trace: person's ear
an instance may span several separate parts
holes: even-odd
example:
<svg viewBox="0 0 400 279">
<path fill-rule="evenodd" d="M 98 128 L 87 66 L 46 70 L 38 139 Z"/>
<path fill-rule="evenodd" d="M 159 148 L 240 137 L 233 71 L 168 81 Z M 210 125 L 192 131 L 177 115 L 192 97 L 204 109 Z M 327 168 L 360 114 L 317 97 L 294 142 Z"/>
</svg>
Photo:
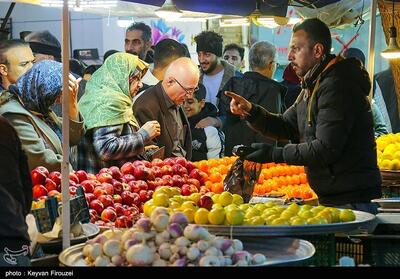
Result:
<svg viewBox="0 0 400 279">
<path fill-rule="evenodd" d="M 147 50 L 149 50 L 150 49 L 152 45 L 152 41 L 151 40 L 149 41 L 145 44 Z"/>
<path fill-rule="evenodd" d="M 206 102 L 205 99 L 201 99 L 203 100 L 199 101 L 199 105 L 201 109 L 203 109 L 205 105 Z"/>
<path fill-rule="evenodd" d="M 8 67 L 4 64 L 0 64 L 0 74 L 3 76 L 7 76 L 8 74 Z"/>
<path fill-rule="evenodd" d="M 320 43 L 316 43 L 318 44 L 315 44 L 314 48 L 314 52 L 315 58 L 320 59 L 324 54 L 324 46 Z"/>
</svg>

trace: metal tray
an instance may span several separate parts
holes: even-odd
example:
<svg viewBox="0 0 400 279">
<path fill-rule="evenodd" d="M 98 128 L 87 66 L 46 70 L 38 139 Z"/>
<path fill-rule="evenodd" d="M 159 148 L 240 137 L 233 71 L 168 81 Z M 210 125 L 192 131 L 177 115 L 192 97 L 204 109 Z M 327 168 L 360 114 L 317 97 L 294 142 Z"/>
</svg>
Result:
<svg viewBox="0 0 400 279">
<path fill-rule="evenodd" d="M 286 226 L 235 226 L 213 225 L 204 225 L 210 233 L 217 235 L 235 237 L 246 236 L 250 236 L 254 237 L 259 236 L 292 236 L 307 235 L 326 234 L 344 232 L 349 232 L 354 233 L 371 229 L 370 227 L 375 225 L 375 215 L 369 213 L 353 210 L 356 216 L 356 220 L 351 222 L 343 223 L 337 223 L 321 225 Z"/>
<path fill-rule="evenodd" d="M 264 239 L 242 238 L 244 249 L 253 254 L 256 253 L 261 253 L 265 255 L 267 259 L 265 263 L 257 266 L 287 265 L 303 261 L 313 256 L 315 252 L 314 246 L 309 242 L 305 240 L 292 238 L 268 238 Z M 59 255 L 59 260 L 62 265 L 70 267 L 81 266 L 88 266 L 85 261 L 82 251 L 85 244 L 83 243 L 68 248 Z"/>
<path fill-rule="evenodd" d="M 400 207 L 400 197 L 392 197 L 394 198 L 389 198 L 375 199 L 371 201 L 379 204 L 381 207 L 382 208 L 389 209 L 399 209 Z"/>
<path fill-rule="evenodd" d="M 97 225 L 90 223 L 84 223 L 86 224 L 82 224 L 82 226 L 83 234 L 77 237 L 71 238 L 71 245 L 72 245 L 84 242 L 89 239 L 95 237 L 100 231 L 99 227 Z M 41 243 L 39 243 L 45 253 L 60 253 L 62 249 L 62 240 L 63 239 L 59 238 L 47 242 Z"/>
</svg>

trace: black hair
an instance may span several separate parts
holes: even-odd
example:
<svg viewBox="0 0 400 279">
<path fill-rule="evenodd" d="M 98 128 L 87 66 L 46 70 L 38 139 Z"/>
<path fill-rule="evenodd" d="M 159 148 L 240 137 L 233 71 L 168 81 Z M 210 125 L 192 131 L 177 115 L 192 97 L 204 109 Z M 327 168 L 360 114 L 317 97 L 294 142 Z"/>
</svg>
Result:
<svg viewBox="0 0 400 279">
<path fill-rule="evenodd" d="M 204 98 L 205 100 L 206 94 L 206 90 L 205 86 L 201 83 L 198 84 L 199 89 L 195 91 L 193 96 L 194 96 L 195 99 L 199 102 L 203 100 Z"/>
<path fill-rule="evenodd" d="M 101 66 L 99 65 L 91 65 L 87 67 L 86 67 L 83 73 L 83 75 L 88 74 L 93 75 L 93 73 Z"/>
<path fill-rule="evenodd" d="M 188 47 L 185 43 L 181 43 L 182 45 L 185 49 L 185 57 L 190 58 L 191 58 L 190 52 Z"/>
<path fill-rule="evenodd" d="M 115 53 L 119 52 L 120 51 L 116 50 L 111 49 L 113 50 L 108 50 L 108 51 L 104 53 L 103 60 L 103 62 L 110 56 Z"/>
<path fill-rule="evenodd" d="M 137 22 L 133 23 L 127 28 L 126 33 L 130 31 L 137 30 L 143 31 L 142 32 L 142 38 L 145 43 L 151 41 L 152 37 L 152 32 L 150 26 L 149 26 L 142 22 Z"/>
<path fill-rule="evenodd" d="M 172 39 L 165 39 L 160 41 L 155 45 L 154 50 L 154 67 L 165 67 L 170 63 L 172 59 L 180 58 L 181 57 L 185 57 L 186 52 L 185 49 L 182 44 Z"/>
<path fill-rule="evenodd" d="M 231 44 L 226 45 L 223 51 L 223 53 L 224 53 L 229 50 L 236 50 L 238 51 L 240 56 L 243 61 L 244 57 L 244 53 L 245 49 L 239 45 L 235 43 L 231 43 Z"/>
<path fill-rule="evenodd" d="M 222 55 L 223 41 L 223 37 L 217 33 L 216 33 L 212 31 L 203 31 L 194 38 L 195 41 L 197 45 L 196 50 L 197 52 L 202 51 L 210 52 L 215 54 L 217 57 L 221 57 Z"/>
<path fill-rule="evenodd" d="M 331 34 L 328 26 L 324 22 L 317 18 L 310 18 L 302 21 L 293 26 L 293 33 L 298 32 L 296 31 L 304 30 L 307 34 L 314 44 L 317 43 L 321 43 L 324 48 L 324 54 L 330 54 L 332 43 Z"/>
<path fill-rule="evenodd" d="M 0 41 L 0 64 L 8 64 L 8 61 L 6 56 L 5 55 L 6 52 L 10 49 L 18 47 L 29 47 L 28 43 L 20 39 L 12 39 L 10 40 Z"/>
<path fill-rule="evenodd" d="M 349 48 L 345 50 L 343 54 L 343 57 L 347 58 L 351 58 L 352 57 L 356 58 L 362 62 L 362 65 L 365 65 L 365 56 L 363 52 L 360 49 L 356 48 Z"/>
</svg>

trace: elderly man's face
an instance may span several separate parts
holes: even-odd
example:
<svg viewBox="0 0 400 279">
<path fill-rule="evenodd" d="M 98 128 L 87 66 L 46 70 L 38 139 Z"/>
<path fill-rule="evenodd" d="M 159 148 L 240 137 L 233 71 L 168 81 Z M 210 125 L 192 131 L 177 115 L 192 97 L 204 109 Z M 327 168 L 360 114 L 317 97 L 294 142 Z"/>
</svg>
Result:
<svg viewBox="0 0 400 279">
<path fill-rule="evenodd" d="M 9 49 L 5 54 L 8 64 L 0 64 L 2 75 L 6 77 L 10 84 L 14 84 L 18 78 L 27 72 L 33 65 L 35 58 L 30 48 L 31 47 L 21 47 L 17 47 Z M 4 74 L 6 71 L 6 75 Z"/>
<path fill-rule="evenodd" d="M 149 42 L 144 42 L 143 37 L 143 31 L 139 30 L 132 30 L 127 32 L 126 31 L 125 46 L 125 52 L 133 54 L 139 56 L 140 59 L 144 60 L 146 56 L 147 52 L 150 47 L 151 43 Z"/>
</svg>

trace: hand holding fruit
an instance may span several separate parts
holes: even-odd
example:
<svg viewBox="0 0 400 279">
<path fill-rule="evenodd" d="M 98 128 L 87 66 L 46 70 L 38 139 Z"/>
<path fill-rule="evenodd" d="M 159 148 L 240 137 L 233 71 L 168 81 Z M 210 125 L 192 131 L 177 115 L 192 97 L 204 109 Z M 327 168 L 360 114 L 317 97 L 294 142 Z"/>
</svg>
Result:
<svg viewBox="0 0 400 279">
<path fill-rule="evenodd" d="M 150 139 L 154 139 L 154 138 L 159 136 L 160 134 L 160 125 L 158 121 L 149 121 L 145 123 L 141 128 L 145 130 L 149 135 Z"/>
</svg>

